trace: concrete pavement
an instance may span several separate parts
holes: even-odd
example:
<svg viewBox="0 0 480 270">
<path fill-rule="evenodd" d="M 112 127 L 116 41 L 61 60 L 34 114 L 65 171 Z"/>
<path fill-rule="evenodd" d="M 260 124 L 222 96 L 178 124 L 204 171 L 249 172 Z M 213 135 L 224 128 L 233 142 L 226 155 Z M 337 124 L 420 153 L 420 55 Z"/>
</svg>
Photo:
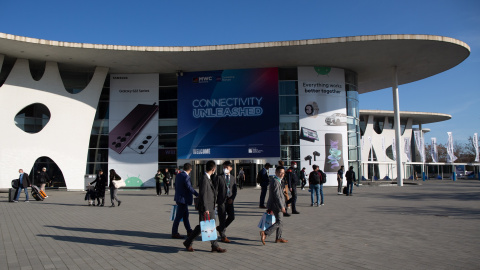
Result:
<svg viewBox="0 0 480 270">
<path fill-rule="evenodd" d="M 44 202 L 23 202 L 25 194 L 21 195 L 19 203 L 7 203 L 8 193 L 0 193 L 0 269 L 223 269 L 351 269 L 478 269 L 480 248 L 480 181 L 440 181 L 430 180 L 417 186 L 407 185 L 403 187 L 366 186 L 354 187 L 354 197 L 338 196 L 334 187 L 324 187 L 325 206 L 310 208 L 310 193 L 300 190 L 297 207 L 301 214 L 285 218 L 284 237 L 290 241 L 286 244 L 274 243 L 274 236 L 267 238 L 266 246 L 261 245 L 257 225 L 263 211 L 257 207 L 260 190 L 251 188 L 240 189 L 235 203 L 236 219 L 226 231 L 232 244 L 219 243 L 221 247 L 228 249 L 226 254 L 210 253 L 210 243 L 198 241 L 194 242 L 195 253 L 184 252 L 183 240 L 170 239 L 172 221 L 168 219 L 174 196 L 156 196 L 154 190 L 130 190 L 118 191 L 123 205 L 114 208 L 88 206 L 84 198 L 85 192 L 47 191 L 49 196 Z M 190 218 L 192 228 L 198 224 L 198 215 L 191 207 Z M 179 232 L 185 234 L 182 222 Z"/>
</svg>

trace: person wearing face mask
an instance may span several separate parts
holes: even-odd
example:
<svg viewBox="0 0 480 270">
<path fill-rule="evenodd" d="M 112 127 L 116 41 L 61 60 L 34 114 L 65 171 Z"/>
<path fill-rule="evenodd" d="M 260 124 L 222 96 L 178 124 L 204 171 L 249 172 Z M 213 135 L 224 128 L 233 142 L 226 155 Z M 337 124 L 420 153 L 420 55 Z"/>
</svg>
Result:
<svg viewBox="0 0 480 270">
<path fill-rule="evenodd" d="M 296 192 L 297 183 L 299 182 L 298 177 L 296 170 L 297 166 L 296 162 L 292 161 L 291 166 L 287 171 L 285 175 L 286 181 L 291 194 L 291 198 L 286 202 L 288 204 L 286 205 L 291 204 L 292 210 L 292 214 L 299 214 L 301 213 L 296 210 L 297 190 Z"/>
<path fill-rule="evenodd" d="M 221 241 L 225 243 L 230 243 L 230 240 L 226 236 L 225 232 L 227 227 L 232 223 L 235 218 L 234 207 L 234 201 L 237 194 L 237 187 L 236 180 L 234 176 L 229 173 L 232 171 L 232 163 L 229 161 L 225 161 L 223 164 L 223 173 L 217 176 L 216 183 L 217 195 L 217 199 L 219 223 L 221 223 L 217 227 L 221 237 Z"/>
</svg>

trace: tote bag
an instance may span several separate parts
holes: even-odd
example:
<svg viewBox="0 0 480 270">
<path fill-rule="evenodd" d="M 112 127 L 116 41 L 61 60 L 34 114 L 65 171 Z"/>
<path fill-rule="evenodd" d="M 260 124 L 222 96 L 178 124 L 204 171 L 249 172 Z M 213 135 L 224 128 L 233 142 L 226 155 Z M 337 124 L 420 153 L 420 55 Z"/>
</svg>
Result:
<svg viewBox="0 0 480 270">
<path fill-rule="evenodd" d="M 262 216 L 262 217 L 258 225 L 259 228 L 264 231 L 274 224 L 276 221 L 275 216 L 267 213 L 265 212 Z"/>
<path fill-rule="evenodd" d="M 217 239 L 217 234 L 215 222 L 215 219 L 210 219 L 210 215 L 208 215 L 208 221 L 205 216 L 205 220 L 200 222 L 200 226 L 201 230 L 202 241 L 212 241 Z"/>
<path fill-rule="evenodd" d="M 122 179 L 118 180 L 114 180 L 112 181 L 114 185 L 115 188 L 117 189 L 123 187 L 127 186 L 126 185 L 124 180 Z"/>
</svg>

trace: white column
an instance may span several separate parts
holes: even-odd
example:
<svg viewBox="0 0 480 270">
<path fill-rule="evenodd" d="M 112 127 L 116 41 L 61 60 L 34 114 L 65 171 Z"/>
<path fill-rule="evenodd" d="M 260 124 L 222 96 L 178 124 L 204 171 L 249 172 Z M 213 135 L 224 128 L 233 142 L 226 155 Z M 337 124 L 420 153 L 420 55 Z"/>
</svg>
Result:
<svg viewBox="0 0 480 270">
<path fill-rule="evenodd" d="M 401 142 L 402 144 L 400 129 L 400 123 L 399 100 L 398 88 L 397 69 L 396 65 L 393 69 L 393 83 L 392 90 L 393 94 L 394 112 L 394 123 L 395 131 L 396 149 L 397 155 L 396 159 L 397 167 L 397 186 L 403 186 L 402 161 L 402 156 L 403 152 L 401 150 Z"/>
<path fill-rule="evenodd" d="M 424 137 L 422 125 L 423 124 L 419 123 L 419 126 L 421 141 L 425 142 L 424 141 Z M 422 163 L 421 170 L 421 175 L 423 181 L 423 174 L 425 170 L 426 155 L 425 154 L 425 159 Z M 420 145 L 424 148 L 422 149 L 420 149 L 420 155 L 422 155 L 422 151 L 423 153 L 425 146 L 423 142 L 423 145 Z"/>
</svg>

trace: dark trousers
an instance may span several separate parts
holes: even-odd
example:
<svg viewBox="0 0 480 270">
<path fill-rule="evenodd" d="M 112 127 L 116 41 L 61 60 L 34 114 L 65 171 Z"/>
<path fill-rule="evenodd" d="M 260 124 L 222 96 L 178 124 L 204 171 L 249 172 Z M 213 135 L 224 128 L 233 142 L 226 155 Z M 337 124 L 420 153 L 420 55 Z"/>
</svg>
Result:
<svg viewBox="0 0 480 270">
<path fill-rule="evenodd" d="M 157 195 L 161 195 L 162 191 L 161 183 L 156 182 L 156 191 Z"/>
<path fill-rule="evenodd" d="M 239 188 L 242 189 L 243 189 L 243 183 L 245 179 L 243 178 L 239 178 Z"/>
<path fill-rule="evenodd" d="M 292 212 L 296 212 L 296 208 L 297 194 L 296 187 L 293 187 L 291 193 L 291 198 L 286 202 L 287 206 L 289 204 L 291 204 L 292 208 Z"/>
<path fill-rule="evenodd" d="M 187 233 L 192 231 L 189 221 L 189 212 L 188 207 L 186 204 L 182 204 L 177 202 L 177 211 L 172 227 L 172 235 L 178 233 L 178 227 L 181 219 L 183 218 L 183 222 Z"/>
<path fill-rule="evenodd" d="M 267 193 L 268 187 L 268 185 L 264 186 L 261 186 L 261 188 L 260 201 L 259 206 L 264 207 L 265 205 L 265 198 Z"/>
<path fill-rule="evenodd" d="M 227 227 L 232 223 L 235 218 L 234 207 L 234 203 L 230 204 L 226 203 L 224 204 L 219 204 L 218 207 L 219 224 L 218 231 L 219 231 L 222 238 L 226 237 L 226 236 L 225 232 Z M 228 214 L 228 219 L 227 217 Z"/>
<path fill-rule="evenodd" d="M 351 195 L 352 194 L 353 186 L 353 181 L 348 181 L 347 179 L 347 195 Z"/>
<path fill-rule="evenodd" d="M 198 237 L 201 233 L 201 228 L 200 224 L 196 226 L 191 234 L 186 240 L 185 242 L 188 246 L 192 244 L 196 237 Z M 199 212 L 199 222 L 206 220 L 204 212 Z M 209 242 L 211 242 L 211 246 L 212 248 L 217 247 L 219 247 L 217 240 L 213 240 Z M 210 218 L 215 220 L 215 216 L 214 212 L 212 216 L 212 214 L 210 214 Z"/>
<path fill-rule="evenodd" d="M 164 186 L 165 194 L 168 195 L 169 191 L 169 184 L 165 183 L 164 182 Z"/>
<path fill-rule="evenodd" d="M 301 181 L 301 189 L 305 189 L 304 188 L 306 184 L 306 180 L 304 179 L 302 180 Z"/>
</svg>

